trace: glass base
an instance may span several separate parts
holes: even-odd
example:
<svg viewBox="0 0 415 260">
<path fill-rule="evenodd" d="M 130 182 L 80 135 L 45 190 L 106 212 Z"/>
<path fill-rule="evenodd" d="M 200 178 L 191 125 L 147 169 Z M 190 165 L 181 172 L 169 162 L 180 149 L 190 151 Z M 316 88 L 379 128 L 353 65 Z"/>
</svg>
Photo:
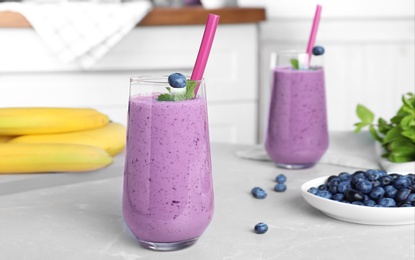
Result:
<svg viewBox="0 0 415 260">
<path fill-rule="evenodd" d="M 280 168 L 289 169 L 304 169 L 313 167 L 316 163 L 297 164 L 288 164 L 276 163 L 276 166 Z"/>
<path fill-rule="evenodd" d="M 191 239 L 182 241 L 174 242 L 153 242 L 145 241 L 138 239 L 139 244 L 143 247 L 147 249 L 158 251 L 171 251 L 183 249 L 191 246 L 195 244 L 198 238 L 199 237 L 196 237 Z"/>
</svg>

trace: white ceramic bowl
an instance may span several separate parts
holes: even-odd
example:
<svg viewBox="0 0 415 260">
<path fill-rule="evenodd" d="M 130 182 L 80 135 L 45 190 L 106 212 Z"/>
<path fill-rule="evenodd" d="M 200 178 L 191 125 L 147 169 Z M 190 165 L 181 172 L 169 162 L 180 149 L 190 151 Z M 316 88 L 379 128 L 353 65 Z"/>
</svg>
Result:
<svg viewBox="0 0 415 260">
<path fill-rule="evenodd" d="M 336 219 L 348 222 L 373 225 L 400 225 L 415 224 L 415 207 L 390 208 L 372 207 L 348 204 L 320 197 L 307 192 L 310 187 L 317 187 L 325 182 L 329 176 L 325 176 L 308 181 L 301 186 L 301 193 L 304 199 L 312 206 L 328 216 Z"/>
</svg>

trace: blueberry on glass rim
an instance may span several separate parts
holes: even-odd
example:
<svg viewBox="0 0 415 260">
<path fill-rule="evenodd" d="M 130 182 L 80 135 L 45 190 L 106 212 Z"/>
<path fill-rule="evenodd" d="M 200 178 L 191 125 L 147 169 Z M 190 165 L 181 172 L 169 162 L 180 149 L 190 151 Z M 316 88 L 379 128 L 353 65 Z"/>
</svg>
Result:
<svg viewBox="0 0 415 260">
<path fill-rule="evenodd" d="M 168 82 L 171 87 L 176 88 L 184 88 L 186 85 L 186 78 L 183 74 L 179 73 L 173 73 L 168 76 Z"/>
<path fill-rule="evenodd" d="M 313 46 L 312 53 L 313 55 L 318 56 L 323 55 L 325 51 L 323 47 L 321 46 L 315 46 L 314 48 Z"/>
</svg>

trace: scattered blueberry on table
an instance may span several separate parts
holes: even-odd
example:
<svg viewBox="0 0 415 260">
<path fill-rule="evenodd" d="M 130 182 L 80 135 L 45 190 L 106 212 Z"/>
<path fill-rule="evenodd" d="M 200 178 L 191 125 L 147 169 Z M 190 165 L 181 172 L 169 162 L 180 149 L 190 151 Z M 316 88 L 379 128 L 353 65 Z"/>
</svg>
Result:
<svg viewBox="0 0 415 260">
<path fill-rule="evenodd" d="M 254 228 L 255 233 L 259 234 L 263 234 L 267 232 L 268 228 L 268 225 L 262 222 L 261 222 L 257 224 L 256 224 Z"/>
<path fill-rule="evenodd" d="M 274 190 L 278 192 L 282 192 L 286 190 L 287 187 L 286 186 L 284 183 L 279 183 L 275 185 Z"/>
<path fill-rule="evenodd" d="M 275 179 L 277 183 L 274 187 L 274 190 L 278 192 L 284 192 L 287 188 L 286 184 L 285 183 L 287 179 L 287 178 L 284 174 L 281 174 L 277 175 Z"/>
<path fill-rule="evenodd" d="M 252 187 L 251 193 L 254 197 L 258 199 L 262 199 L 266 198 L 267 194 L 262 188 L 258 187 L 254 187 L 253 189 Z"/>
<path fill-rule="evenodd" d="M 278 192 L 282 192 L 286 190 L 286 186 L 285 181 L 286 183 L 287 177 L 283 174 L 278 174 L 275 179 L 277 183 L 274 188 L 274 190 Z M 255 187 L 251 189 L 251 193 L 254 197 L 258 199 L 262 199 L 266 198 L 267 194 L 262 188 L 258 187 Z M 267 232 L 268 228 L 267 224 L 260 222 L 261 223 L 256 224 L 254 228 L 255 233 L 259 234 L 263 234 Z"/>
<path fill-rule="evenodd" d="M 282 184 L 286 182 L 287 178 L 284 174 L 280 174 L 276 176 L 276 181 L 277 183 Z"/>
<path fill-rule="evenodd" d="M 366 171 L 357 171 L 353 173 L 342 172 L 338 175 L 333 175 L 328 178 L 325 183 L 318 186 L 309 188 L 307 192 L 321 197 L 344 203 L 349 203 L 355 205 L 374 207 L 415 207 L 415 174 L 411 173 L 405 174 L 401 174 L 393 173 L 389 174 L 382 170 L 375 170 L 371 169 Z"/>
</svg>

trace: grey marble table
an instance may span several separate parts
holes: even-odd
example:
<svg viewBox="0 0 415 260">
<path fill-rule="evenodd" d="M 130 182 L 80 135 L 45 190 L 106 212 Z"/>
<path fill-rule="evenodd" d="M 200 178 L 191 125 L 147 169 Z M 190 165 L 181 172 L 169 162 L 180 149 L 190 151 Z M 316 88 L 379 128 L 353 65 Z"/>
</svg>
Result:
<svg viewBox="0 0 415 260">
<path fill-rule="evenodd" d="M 327 217 L 307 204 L 300 195 L 300 185 L 310 179 L 355 169 L 320 163 L 313 168 L 304 170 L 286 170 L 278 169 L 270 162 L 248 160 L 239 158 L 234 153 L 247 147 L 221 144 L 212 144 L 212 150 L 215 196 L 215 214 L 210 226 L 195 245 L 187 249 L 174 252 L 156 252 L 140 248 L 124 222 L 121 210 L 121 203 L 123 164 L 123 155 L 118 156 L 112 166 L 96 172 L 84 173 L 15 175 L 0 175 L 0 260 L 56 260 L 90 260 L 103 259 L 119 260 L 153 259 L 242 260 L 300 259 L 373 260 L 390 259 L 399 260 L 414 259 L 415 225 L 389 226 L 374 226 L 349 223 Z M 274 178 L 278 173 L 284 173 L 287 177 L 287 190 L 282 193 L 273 192 Z M 254 199 L 249 193 L 253 186 L 260 186 L 268 190 L 268 197 L 263 200 Z M 268 233 L 261 235 L 255 234 L 252 229 L 257 222 L 266 222 L 269 226 Z"/>
</svg>

